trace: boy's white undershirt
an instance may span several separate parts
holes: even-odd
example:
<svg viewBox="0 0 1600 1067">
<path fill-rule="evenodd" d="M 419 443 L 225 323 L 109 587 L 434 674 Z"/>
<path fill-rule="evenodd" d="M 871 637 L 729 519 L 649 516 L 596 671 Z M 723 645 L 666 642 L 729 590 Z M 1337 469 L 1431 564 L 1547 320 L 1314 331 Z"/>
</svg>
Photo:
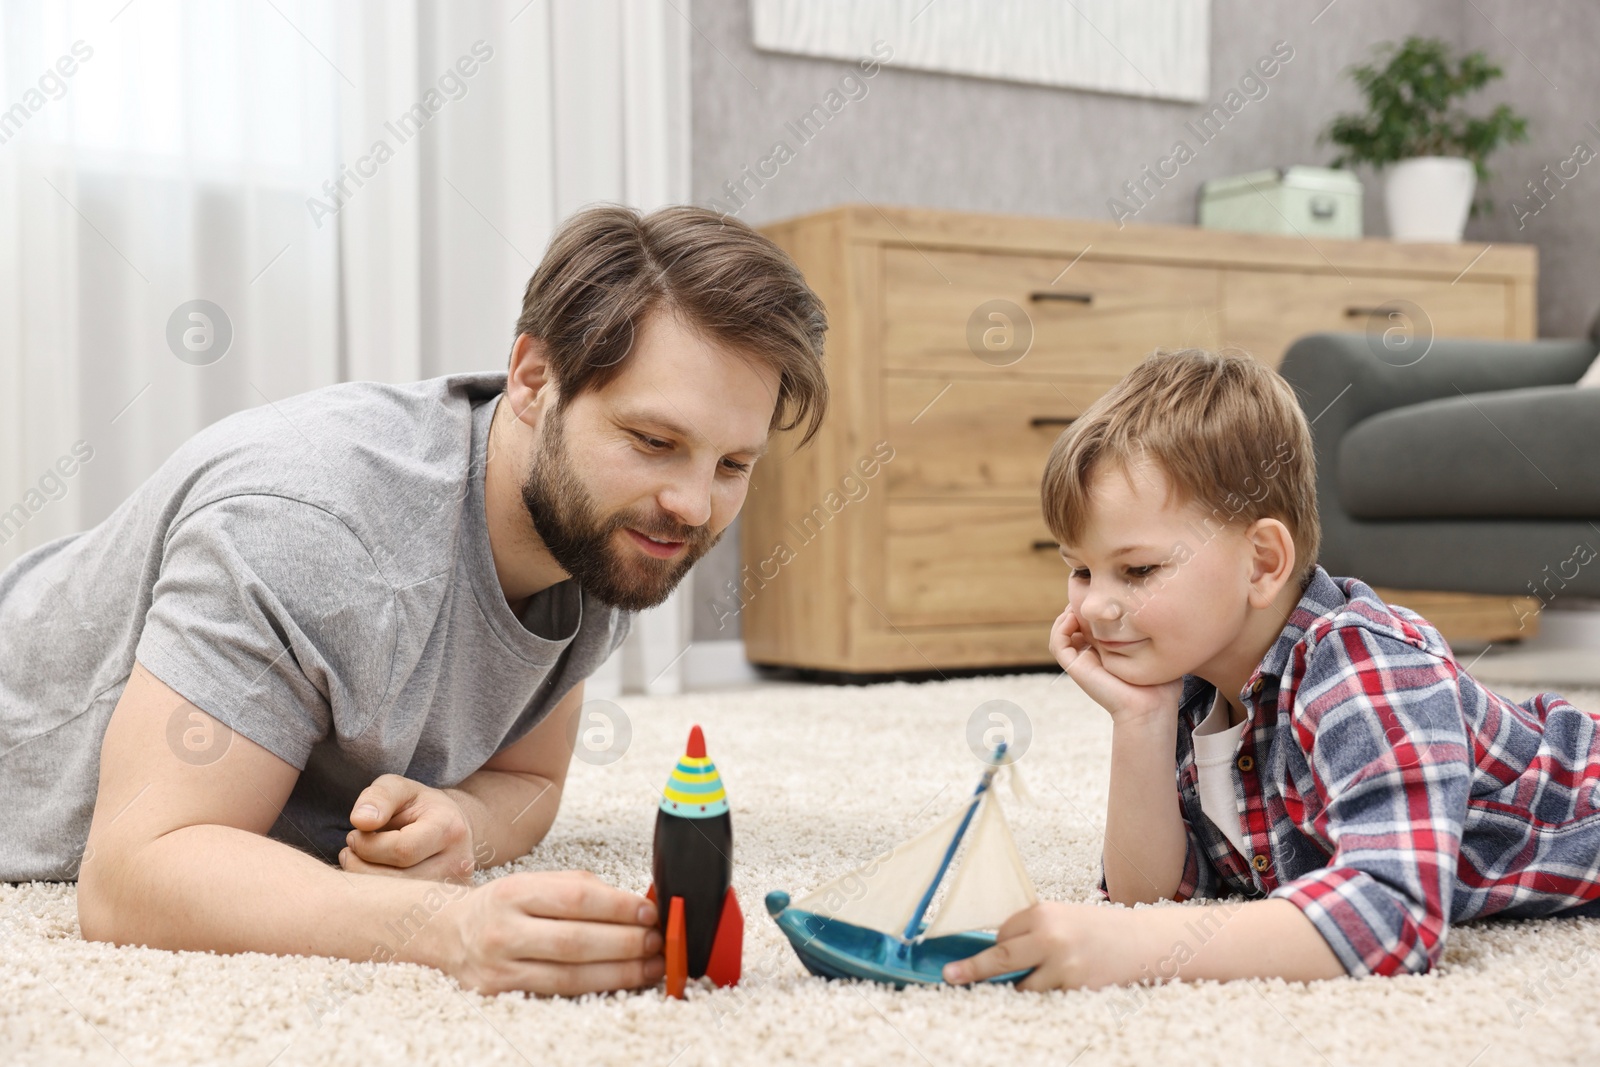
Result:
<svg viewBox="0 0 1600 1067">
<path fill-rule="evenodd" d="M 1227 726 L 1229 706 L 1219 691 L 1209 714 L 1195 729 L 1192 736 L 1198 773 L 1198 787 L 1203 811 L 1223 832 L 1242 855 L 1248 858 L 1250 854 L 1245 844 L 1242 815 L 1239 811 L 1235 791 L 1236 772 L 1234 762 L 1239 739 L 1246 724 L 1244 720 L 1231 727 Z"/>
</svg>

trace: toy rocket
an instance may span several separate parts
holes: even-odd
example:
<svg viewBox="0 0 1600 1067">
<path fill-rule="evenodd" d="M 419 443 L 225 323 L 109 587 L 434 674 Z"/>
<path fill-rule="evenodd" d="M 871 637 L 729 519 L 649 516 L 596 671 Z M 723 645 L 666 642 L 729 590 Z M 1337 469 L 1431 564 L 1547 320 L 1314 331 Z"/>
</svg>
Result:
<svg viewBox="0 0 1600 1067">
<path fill-rule="evenodd" d="M 654 834 L 651 888 L 646 895 L 658 905 L 658 924 L 665 941 L 667 995 L 682 999 L 687 979 L 709 976 L 716 986 L 729 986 L 738 982 L 741 970 L 743 919 L 732 885 L 732 845 L 731 822 L 725 791 L 715 766 L 707 756 L 701 727 L 692 726 L 684 755 L 673 769 L 659 803 Z"/>
</svg>

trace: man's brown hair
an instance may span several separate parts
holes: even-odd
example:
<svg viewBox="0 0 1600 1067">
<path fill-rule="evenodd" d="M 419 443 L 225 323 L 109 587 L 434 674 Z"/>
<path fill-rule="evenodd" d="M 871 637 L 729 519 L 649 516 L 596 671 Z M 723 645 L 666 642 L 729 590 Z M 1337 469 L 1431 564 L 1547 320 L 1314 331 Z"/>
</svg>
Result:
<svg viewBox="0 0 1600 1067">
<path fill-rule="evenodd" d="M 826 311 L 790 257 L 769 239 L 740 220 L 701 207 L 670 206 L 645 214 L 632 207 L 609 204 L 582 210 L 565 221 L 552 238 L 544 256 L 527 285 L 515 332 L 530 334 L 546 343 L 561 407 L 584 391 L 604 386 L 621 372 L 644 317 L 659 309 L 670 310 L 709 339 L 779 370 L 780 382 L 770 431 L 806 426 L 797 448 L 815 436 L 827 409 L 828 389 L 822 366 Z"/>
<path fill-rule="evenodd" d="M 1303 588 L 1315 568 L 1320 547 L 1315 464 L 1310 428 L 1291 387 L 1275 370 L 1240 351 L 1181 350 L 1156 352 L 1146 357 L 1061 433 L 1052 449 L 1041 482 L 1042 509 L 1049 529 L 1064 545 L 1078 545 L 1089 520 L 1089 487 L 1102 463 L 1125 474 L 1144 460 L 1163 470 L 1172 486 L 1168 504 L 1180 508 L 1195 500 L 1218 523 L 1244 529 L 1261 517 L 1277 518 L 1287 526 L 1296 547 L 1295 576 Z"/>
</svg>

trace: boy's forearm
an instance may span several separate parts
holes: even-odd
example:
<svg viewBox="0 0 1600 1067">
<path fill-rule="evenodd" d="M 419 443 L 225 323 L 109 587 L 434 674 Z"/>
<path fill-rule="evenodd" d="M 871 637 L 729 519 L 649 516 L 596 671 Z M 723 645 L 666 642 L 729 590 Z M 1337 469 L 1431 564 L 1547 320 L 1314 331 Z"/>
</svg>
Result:
<svg viewBox="0 0 1600 1067">
<path fill-rule="evenodd" d="M 1177 726 L 1176 714 L 1117 722 L 1114 727 L 1103 859 L 1107 890 L 1113 903 L 1146 903 L 1174 896 L 1182 878 L 1187 842 L 1179 809 L 1173 764 Z"/>
<path fill-rule="evenodd" d="M 1137 909 L 1142 932 L 1138 940 L 1138 980 L 1146 977 L 1225 980 L 1254 977 L 1280 977 L 1287 981 L 1306 981 L 1344 976 L 1347 972 L 1317 928 L 1293 902 L 1282 898 L 1198 906 Z"/>
<path fill-rule="evenodd" d="M 442 966 L 444 910 L 469 891 L 468 887 L 342 871 L 280 841 L 233 827 L 206 824 L 181 827 L 126 853 L 103 847 L 79 872 L 79 921 L 85 939 L 177 950 L 333 956 L 356 961 L 397 960 Z"/>
<path fill-rule="evenodd" d="M 475 866 L 481 870 L 501 865 L 528 853 L 544 838 L 553 824 L 561 800 L 561 787 L 544 777 L 481 769 L 466 777 L 458 786 L 443 790 L 455 799 L 465 813 L 472 828 Z"/>
</svg>

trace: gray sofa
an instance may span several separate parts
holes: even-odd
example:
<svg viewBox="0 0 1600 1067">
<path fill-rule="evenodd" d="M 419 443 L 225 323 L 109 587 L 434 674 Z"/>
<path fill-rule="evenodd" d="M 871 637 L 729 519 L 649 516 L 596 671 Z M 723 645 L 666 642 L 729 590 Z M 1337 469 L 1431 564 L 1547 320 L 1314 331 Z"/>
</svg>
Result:
<svg viewBox="0 0 1600 1067">
<path fill-rule="evenodd" d="M 1323 542 L 1319 561 L 1330 574 L 1356 576 L 1373 586 L 1540 597 L 1543 604 L 1564 596 L 1600 597 L 1600 388 L 1574 388 L 1600 348 L 1590 340 L 1495 341 L 1434 339 L 1421 359 L 1388 351 L 1364 333 L 1325 333 L 1301 337 L 1288 349 L 1278 371 L 1296 390 L 1313 431 Z"/>
</svg>

